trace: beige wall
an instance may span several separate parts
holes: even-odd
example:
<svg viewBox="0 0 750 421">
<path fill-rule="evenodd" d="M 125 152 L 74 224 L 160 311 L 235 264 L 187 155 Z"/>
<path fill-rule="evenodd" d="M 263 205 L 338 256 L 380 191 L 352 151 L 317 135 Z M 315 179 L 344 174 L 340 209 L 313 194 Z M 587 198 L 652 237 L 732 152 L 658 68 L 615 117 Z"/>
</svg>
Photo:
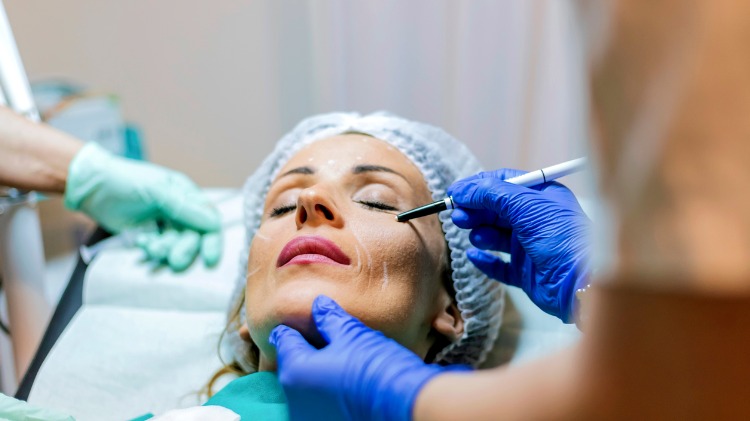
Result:
<svg viewBox="0 0 750 421">
<path fill-rule="evenodd" d="M 119 94 L 127 119 L 143 126 L 151 159 L 187 173 L 204 186 L 239 186 L 271 148 L 276 139 L 302 118 L 314 113 L 337 110 L 371 111 L 385 109 L 443 127 L 469 144 L 486 167 L 506 166 L 529 169 L 582 155 L 581 79 L 579 53 L 575 45 L 576 25 L 567 2 L 547 0 L 467 1 L 438 0 L 324 1 L 262 0 L 251 1 L 39 0 L 4 0 L 30 79 L 61 77 L 86 84 L 91 90 Z"/>
</svg>

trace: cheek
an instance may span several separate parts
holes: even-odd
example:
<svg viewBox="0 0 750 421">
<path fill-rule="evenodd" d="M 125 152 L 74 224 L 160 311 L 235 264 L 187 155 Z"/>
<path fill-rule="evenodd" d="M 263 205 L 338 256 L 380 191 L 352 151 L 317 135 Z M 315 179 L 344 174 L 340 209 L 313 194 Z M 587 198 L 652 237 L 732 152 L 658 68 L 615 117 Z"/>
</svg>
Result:
<svg viewBox="0 0 750 421">
<path fill-rule="evenodd" d="M 392 293 L 407 294 L 401 298 L 413 303 L 416 295 L 423 295 L 424 290 L 431 287 L 439 277 L 445 262 L 443 256 L 445 252 L 444 240 L 441 233 L 434 233 L 436 226 L 430 226 L 431 229 L 426 231 L 413 229 L 411 225 L 406 225 L 389 229 L 368 226 L 366 230 L 358 232 L 353 230 L 364 252 L 364 265 L 369 265 L 373 267 L 365 267 L 363 272 L 370 271 L 371 277 L 381 280 L 381 283 L 373 282 L 385 295 L 389 296 L 387 289 L 398 289 Z"/>
</svg>

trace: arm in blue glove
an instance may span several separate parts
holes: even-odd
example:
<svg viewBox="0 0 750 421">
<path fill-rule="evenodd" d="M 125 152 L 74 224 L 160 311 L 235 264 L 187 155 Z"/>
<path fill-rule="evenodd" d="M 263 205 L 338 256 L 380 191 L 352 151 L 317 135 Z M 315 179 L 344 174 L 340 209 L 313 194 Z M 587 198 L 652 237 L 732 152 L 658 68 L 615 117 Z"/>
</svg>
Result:
<svg viewBox="0 0 750 421">
<path fill-rule="evenodd" d="M 576 290 L 586 286 L 588 279 L 588 229 L 590 222 L 571 191 L 559 183 L 551 182 L 532 188 L 522 187 L 501 181 L 525 173 L 517 170 L 503 169 L 482 173 L 457 181 L 448 190 L 458 208 L 453 211 L 452 218 L 457 226 L 471 230 L 470 239 L 475 248 L 467 250 L 467 257 L 487 275 L 504 283 L 522 288 L 534 303 L 544 311 L 558 317 L 566 323 L 572 323 L 577 310 L 574 295 Z M 509 264 L 484 249 L 509 253 L 511 257 Z"/>
<path fill-rule="evenodd" d="M 427 381 L 450 369 L 433 364 L 427 364 L 417 355 L 381 333 L 369 328 L 343 310 L 336 302 L 325 296 L 318 296 L 313 303 L 312 316 L 318 330 L 328 344 L 320 350 L 311 345 L 295 330 L 283 325 L 276 327 L 268 340 L 277 348 L 277 359 L 279 378 L 289 401 L 291 420 L 410 420 L 417 395 Z"/>
</svg>

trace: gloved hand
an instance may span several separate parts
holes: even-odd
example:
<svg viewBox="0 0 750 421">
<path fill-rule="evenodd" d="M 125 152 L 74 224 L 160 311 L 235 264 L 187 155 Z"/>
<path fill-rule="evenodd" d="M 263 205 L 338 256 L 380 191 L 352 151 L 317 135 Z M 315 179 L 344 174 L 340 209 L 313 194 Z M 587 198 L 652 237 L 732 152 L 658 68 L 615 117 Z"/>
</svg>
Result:
<svg viewBox="0 0 750 421">
<path fill-rule="evenodd" d="M 551 182 L 530 189 L 501 181 L 526 173 L 518 170 L 502 169 L 491 172 L 483 172 L 456 182 L 447 190 L 457 207 L 451 216 L 454 223 L 461 228 L 471 229 L 470 240 L 476 248 L 467 250 L 467 257 L 481 270 L 489 276 L 507 284 L 522 288 L 537 306 L 567 323 L 573 322 L 577 309 L 574 295 L 576 290 L 586 286 L 588 281 L 588 229 L 590 222 L 571 191 L 559 183 Z M 506 263 L 497 256 L 481 250 L 492 250 L 511 254 L 511 263 Z"/>
<path fill-rule="evenodd" d="M 318 296 L 313 303 L 312 316 L 319 332 L 329 345 L 318 350 L 307 342 L 298 331 L 283 325 L 277 326 L 271 333 L 269 340 L 277 349 L 278 375 L 289 402 L 290 418 L 294 420 L 411 420 L 412 408 L 419 391 L 431 378 L 450 369 L 433 364 L 425 364 L 421 358 L 378 331 L 372 330 L 343 310 L 336 302 L 325 296 Z"/>
<path fill-rule="evenodd" d="M 76 155 L 70 164 L 64 197 L 65 207 L 74 210 L 79 210 L 87 214 L 113 234 L 132 229 L 149 232 L 138 239 L 138 245 L 145 250 L 149 258 L 168 263 L 173 270 L 180 271 L 188 267 L 200 252 L 206 265 L 211 266 L 217 263 L 221 255 L 220 220 L 218 212 L 192 181 L 183 174 L 152 164 L 123 158 L 113 155 L 93 143 L 88 143 Z M 159 232 L 156 221 L 164 224 L 163 232 Z"/>
<path fill-rule="evenodd" d="M 76 421 L 73 417 L 56 410 L 41 408 L 13 398 L 0 393 L 0 420 L 4 420 L 53 421 Z"/>
</svg>

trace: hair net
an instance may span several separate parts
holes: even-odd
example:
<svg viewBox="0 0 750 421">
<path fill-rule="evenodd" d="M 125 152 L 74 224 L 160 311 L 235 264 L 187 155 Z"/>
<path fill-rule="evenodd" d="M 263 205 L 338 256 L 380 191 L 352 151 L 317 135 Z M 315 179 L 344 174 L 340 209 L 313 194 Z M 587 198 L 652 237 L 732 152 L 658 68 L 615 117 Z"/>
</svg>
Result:
<svg viewBox="0 0 750 421">
<path fill-rule="evenodd" d="M 425 124 L 406 120 L 384 112 L 364 116 L 354 113 L 332 113 L 315 116 L 305 119 L 279 141 L 273 151 L 249 178 L 244 187 L 244 209 L 246 232 L 246 241 L 240 264 L 240 274 L 232 303 L 236 303 L 245 287 L 249 247 L 260 224 L 264 207 L 265 198 L 272 180 L 291 157 L 304 147 L 315 141 L 350 132 L 362 133 L 387 142 L 408 157 L 422 173 L 434 201 L 445 197 L 447 188 L 456 180 L 478 172 L 482 169 L 476 158 L 465 146 L 441 129 Z M 442 212 L 439 216 L 450 252 L 453 285 L 455 289 L 457 305 L 464 321 L 464 332 L 461 338 L 438 352 L 435 362 L 444 363 L 461 363 L 475 366 L 482 362 L 497 336 L 501 322 L 504 293 L 502 286 L 496 281 L 489 279 L 468 260 L 465 251 L 470 247 L 468 232 L 453 225 L 448 212 Z M 248 348 L 239 340 L 237 332 L 229 332 L 230 338 L 239 349 L 235 348 L 235 358 L 247 371 L 254 371 L 241 347 Z M 244 305 L 241 314 L 241 323 L 245 322 Z"/>
</svg>

